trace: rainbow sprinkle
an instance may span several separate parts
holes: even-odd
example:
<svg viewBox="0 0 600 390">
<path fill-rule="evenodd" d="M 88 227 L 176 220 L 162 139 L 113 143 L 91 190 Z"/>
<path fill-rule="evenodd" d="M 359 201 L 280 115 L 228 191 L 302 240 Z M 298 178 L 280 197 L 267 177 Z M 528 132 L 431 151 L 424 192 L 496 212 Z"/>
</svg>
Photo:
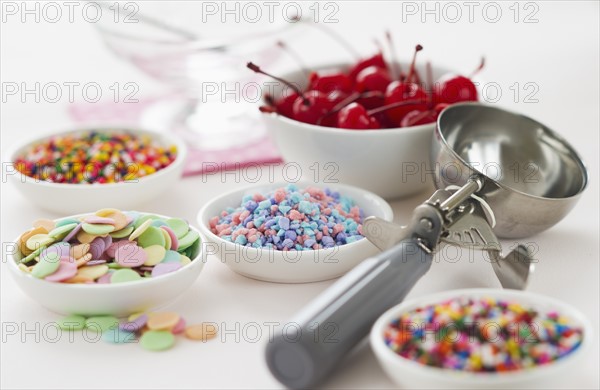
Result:
<svg viewBox="0 0 600 390">
<path fill-rule="evenodd" d="M 473 372 L 494 372 L 513 371 L 550 363 L 571 353 L 581 345 L 583 334 L 582 329 L 571 325 L 568 319 L 555 312 L 541 313 L 518 303 L 488 298 L 474 299 L 462 297 L 438 304 L 421 307 L 405 313 L 386 327 L 384 337 L 386 345 L 400 356 L 428 366 Z"/>
<path fill-rule="evenodd" d="M 38 143 L 31 147 L 14 161 L 15 168 L 23 174 L 40 181 L 75 184 L 112 183 L 135 180 L 156 172 L 170 165 L 176 158 L 177 150 L 174 145 L 166 146 L 160 145 L 148 135 L 135 135 L 125 131 L 121 132 L 90 131 L 82 134 L 55 136 Z"/>
</svg>

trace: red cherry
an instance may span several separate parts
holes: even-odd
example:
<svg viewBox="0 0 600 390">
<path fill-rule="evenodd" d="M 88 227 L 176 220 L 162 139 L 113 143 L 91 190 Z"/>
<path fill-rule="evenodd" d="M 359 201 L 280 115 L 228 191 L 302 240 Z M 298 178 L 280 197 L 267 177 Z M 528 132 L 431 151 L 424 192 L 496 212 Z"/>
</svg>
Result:
<svg viewBox="0 0 600 390">
<path fill-rule="evenodd" d="M 338 90 L 348 93 L 352 92 L 353 87 L 353 83 L 351 79 L 346 75 L 342 73 L 337 73 L 326 75 L 320 75 L 315 72 L 311 72 L 309 76 L 309 84 L 308 89 L 320 91 L 326 93 Z"/>
<path fill-rule="evenodd" d="M 387 65 L 384 58 L 382 53 L 379 53 L 371 57 L 361 60 L 355 65 L 351 69 L 349 72 L 349 76 L 352 80 L 356 80 L 357 75 L 364 69 L 370 66 L 375 66 L 380 68 L 387 69 Z"/>
<path fill-rule="evenodd" d="M 339 90 L 335 90 L 327 94 L 327 98 L 331 101 L 333 106 L 335 106 L 343 101 L 351 95 L 347 93 Z"/>
<path fill-rule="evenodd" d="M 356 87 L 355 87 L 358 92 L 373 91 L 378 91 L 384 93 L 387 87 L 391 81 L 390 75 L 386 69 L 375 66 L 370 66 L 365 68 L 358 73 L 356 77 Z"/>
<path fill-rule="evenodd" d="M 459 102 L 472 101 L 478 101 L 478 96 L 476 88 L 474 84 L 469 78 L 458 75 L 447 74 L 443 76 L 435 83 L 433 95 L 433 99 L 435 103 L 446 103 L 451 104 Z"/>
<path fill-rule="evenodd" d="M 351 103 L 339 111 L 337 119 L 337 128 L 361 130 L 380 128 L 378 121 L 374 118 L 368 115 L 367 109 L 358 103 Z"/>
<path fill-rule="evenodd" d="M 422 125 L 432 123 L 437 120 L 437 116 L 436 112 L 432 110 L 422 111 L 416 110 L 412 110 L 407 113 L 402 119 L 400 123 L 400 127 L 408 127 Z"/>
<path fill-rule="evenodd" d="M 478 95 L 477 90 L 471 78 L 482 70 L 485 65 L 485 58 L 482 58 L 479 65 L 468 77 L 452 74 L 447 74 L 441 77 L 435 84 L 433 90 L 433 101 L 436 103 L 446 103 L 451 104 L 466 101 L 478 101 Z"/>
<path fill-rule="evenodd" d="M 439 115 L 449 104 L 445 103 L 439 103 L 434 108 L 426 111 L 413 110 L 407 113 L 403 118 L 400 123 L 401 127 L 407 127 L 427 124 L 436 122 Z"/>
<path fill-rule="evenodd" d="M 310 90 L 304 93 L 303 96 L 299 96 L 294 102 L 293 107 L 293 119 L 310 124 L 317 124 L 321 117 L 322 117 L 333 108 L 333 104 L 323 92 Z"/>
<path fill-rule="evenodd" d="M 293 103 L 299 96 L 297 93 L 293 92 L 285 96 L 282 97 L 275 102 L 275 107 L 278 114 L 285 116 L 289 118 L 293 118 Z"/>
<path fill-rule="evenodd" d="M 395 103 L 399 103 L 407 101 L 417 101 L 417 105 L 406 105 L 390 109 L 386 111 L 388 117 L 394 124 L 399 125 L 403 117 L 409 112 L 413 110 L 425 111 L 428 109 L 427 104 L 427 95 L 417 84 L 394 81 L 388 85 L 385 96 L 385 104 L 390 105 Z"/>
</svg>

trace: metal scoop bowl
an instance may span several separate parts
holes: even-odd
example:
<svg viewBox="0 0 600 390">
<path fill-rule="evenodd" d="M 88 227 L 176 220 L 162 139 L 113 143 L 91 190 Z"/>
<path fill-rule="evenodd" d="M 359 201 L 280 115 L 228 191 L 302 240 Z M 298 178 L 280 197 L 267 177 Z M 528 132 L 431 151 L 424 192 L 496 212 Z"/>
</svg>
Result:
<svg viewBox="0 0 600 390">
<path fill-rule="evenodd" d="M 588 182 L 586 168 L 576 151 L 560 136 L 542 124 L 525 116 L 513 113 L 497 108 L 476 103 L 465 103 L 450 106 L 440 115 L 434 135 L 431 158 L 434 165 L 436 186 L 441 189 L 451 186 L 463 186 L 473 177 L 483 178 L 483 185 L 476 194 L 488 203 L 495 216 L 494 232 L 501 238 L 523 238 L 539 233 L 551 227 L 562 219 L 578 201 Z"/>
</svg>

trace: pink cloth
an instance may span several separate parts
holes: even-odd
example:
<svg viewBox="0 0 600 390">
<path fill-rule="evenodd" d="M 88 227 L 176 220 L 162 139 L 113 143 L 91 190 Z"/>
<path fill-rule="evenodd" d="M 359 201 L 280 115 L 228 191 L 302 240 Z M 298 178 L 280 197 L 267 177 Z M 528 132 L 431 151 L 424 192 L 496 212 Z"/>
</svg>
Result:
<svg viewBox="0 0 600 390">
<path fill-rule="evenodd" d="M 200 174 L 204 172 L 213 172 L 223 169 L 229 170 L 241 168 L 258 164 L 277 163 L 283 160 L 269 136 L 265 136 L 245 145 L 217 151 L 203 150 L 195 146 L 189 146 L 189 151 L 184 170 L 184 176 Z M 133 126 L 138 124 L 140 116 L 144 109 L 158 100 L 150 98 L 141 100 L 137 103 L 115 103 L 111 101 L 102 101 L 94 103 L 77 102 L 69 105 L 68 112 L 75 123 L 110 123 L 116 123 Z"/>
</svg>

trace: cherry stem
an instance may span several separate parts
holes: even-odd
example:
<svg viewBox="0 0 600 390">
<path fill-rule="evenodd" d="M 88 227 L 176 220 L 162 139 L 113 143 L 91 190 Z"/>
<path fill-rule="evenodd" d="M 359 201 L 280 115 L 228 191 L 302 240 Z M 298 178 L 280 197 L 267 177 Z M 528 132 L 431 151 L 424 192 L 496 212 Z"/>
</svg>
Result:
<svg viewBox="0 0 600 390">
<path fill-rule="evenodd" d="M 278 41 L 276 44 L 278 47 L 284 51 L 295 61 L 307 78 L 309 77 L 310 71 L 297 52 L 291 48 L 282 41 Z"/>
<path fill-rule="evenodd" d="M 378 91 L 369 91 L 361 93 L 355 92 L 349 95 L 344 99 L 337 104 L 329 111 L 323 115 L 318 119 L 316 124 L 318 125 L 327 117 L 338 112 L 343 108 L 351 103 L 352 103 L 361 98 L 378 97 L 385 97 L 382 93 Z"/>
<path fill-rule="evenodd" d="M 276 105 L 275 100 L 273 96 L 267 93 L 265 93 L 263 98 L 266 104 L 273 107 Z"/>
<path fill-rule="evenodd" d="M 393 103 L 383 106 L 367 111 L 368 116 L 369 115 L 373 115 L 391 109 L 409 105 L 423 104 L 423 100 L 407 100 L 409 101 L 405 101 Z"/>
<path fill-rule="evenodd" d="M 410 67 L 409 72 L 405 80 L 409 83 L 411 82 L 413 76 L 416 72 L 415 71 L 415 66 L 417 53 L 423 49 L 423 48 L 419 43 L 415 48 L 415 52 L 414 52 L 412 61 Z"/>
<path fill-rule="evenodd" d="M 272 78 L 284 84 L 293 90 L 302 98 L 305 105 L 310 105 L 310 101 L 305 97 L 300 89 L 295 85 L 290 82 L 278 77 L 268 73 L 264 71 L 258 66 L 251 62 L 247 62 L 247 68 L 255 72 Z"/>
<path fill-rule="evenodd" d="M 274 107 L 270 106 L 260 106 L 259 109 L 260 112 L 263 113 L 277 113 L 277 111 Z"/>
<path fill-rule="evenodd" d="M 434 84 L 433 83 L 433 75 L 431 62 L 428 61 L 426 64 L 426 77 L 427 87 L 426 89 L 428 97 L 428 106 L 432 107 L 433 103 Z"/>
<path fill-rule="evenodd" d="M 399 62 L 393 41 L 391 32 L 388 30 L 385 32 L 386 36 L 386 40 L 388 44 L 391 56 L 392 64 L 391 68 L 393 72 L 392 79 L 398 79 L 403 82 L 403 74 L 400 62 Z"/>
<path fill-rule="evenodd" d="M 360 58 L 360 54 L 355 50 L 353 46 L 348 43 L 344 38 L 332 29 L 327 27 L 324 23 L 312 23 L 308 22 L 306 18 L 299 18 L 298 20 L 305 23 L 310 26 L 311 26 L 319 30 L 333 39 L 358 61 Z"/>
<path fill-rule="evenodd" d="M 470 78 L 471 78 L 477 74 L 484 68 L 485 64 L 485 57 L 482 57 L 479 66 L 467 77 Z"/>
</svg>

